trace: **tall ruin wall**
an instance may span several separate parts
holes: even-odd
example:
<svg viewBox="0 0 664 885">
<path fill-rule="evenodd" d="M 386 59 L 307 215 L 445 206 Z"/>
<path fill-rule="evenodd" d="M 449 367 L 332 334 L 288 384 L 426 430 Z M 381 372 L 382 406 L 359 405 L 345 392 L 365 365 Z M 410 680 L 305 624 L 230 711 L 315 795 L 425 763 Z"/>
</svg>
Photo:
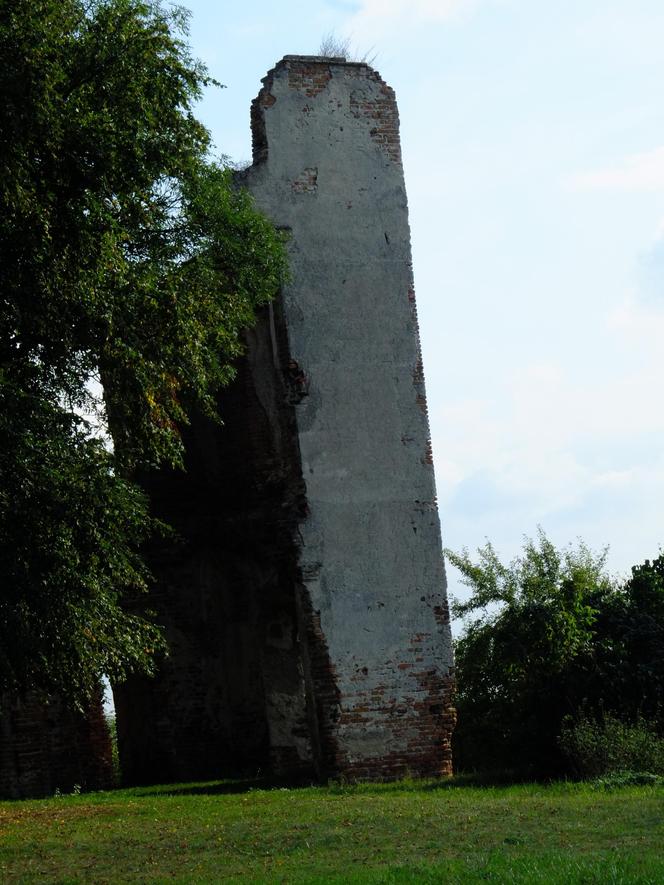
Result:
<svg viewBox="0 0 664 885">
<path fill-rule="evenodd" d="M 309 514 L 302 522 L 299 563 L 305 596 L 325 640 L 338 701 L 333 709 L 319 710 L 320 729 L 334 751 L 333 771 L 365 777 L 386 777 L 406 772 L 431 774 L 449 770 L 453 714 L 450 701 L 452 654 L 438 515 L 413 283 L 407 204 L 400 150 L 398 113 L 394 93 L 368 65 L 340 60 L 287 56 L 269 73 L 252 109 L 254 164 L 244 179 L 261 210 L 290 233 L 292 281 L 282 295 L 290 358 L 304 374 L 306 393 L 296 407 L 298 442 Z"/>
<path fill-rule="evenodd" d="M 186 474 L 159 474 L 145 480 L 159 514 L 175 526 L 180 542 L 150 554 L 157 582 L 153 600 L 166 627 L 172 653 L 155 681 L 135 679 L 116 691 L 121 762 L 128 782 L 209 777 L 241 772 L 313 777 L 391 778 L 406 774 L 426 776 L 451 772 L 452 650 L 413 282 L 406 200 L 394 93 L 368 65 L 338 59 L 286 56 L 267 76 L 252 109 L 254 165 L 239 177 L 268 217 L 288 235 L 292 280 L 247 336 L 247 352 L 236 383 L 220 398 L 223 427 L 197 418 L 186 436 Z"/>
</svg>

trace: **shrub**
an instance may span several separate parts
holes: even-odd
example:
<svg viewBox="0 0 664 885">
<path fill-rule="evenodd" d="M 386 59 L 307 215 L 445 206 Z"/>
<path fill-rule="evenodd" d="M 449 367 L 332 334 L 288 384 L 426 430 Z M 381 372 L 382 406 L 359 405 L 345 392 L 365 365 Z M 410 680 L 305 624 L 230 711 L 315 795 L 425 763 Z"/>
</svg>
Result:
<svg viewBox="0 0 664 885">
<path fill-rule="evenodd" d="M 583 716 L 575 721 L 570 717 L 565 721 L 559 740 L 560 747 L 569 761 L 571 770 L 579 778 L 595 778 L 606 775 L 621 775 L 624 779 L 629 774 L 632 778 L 638 774 L 664 775 L 664 739 L 657 732 L 653 724 L 641 718 L 634 723 L 625 723 L 610 715 L 606 715 L 600 721 Z"/>
<path fill-rule="evenodd" d="M 454 615 L 464 618 L 464 631 L 455 644 L 458 724 L 453 747 L 457 768 L 468 771 L 510 770 L 544 778 L 569 774 L 593 777 L 607 770 L 663 770 L 664 700 L 664 555 L 633 568 L 630 578 L 621 583 L 606 573 L 605 554 L 595 554 L 583 544 L 558 550 L 540 529 L 536 540 L 527 539 L 522 554 L 505 566 L 490 543 L 479 549 L 475 560 L 466 552 L 446 551 L 449 562 L 461 571 L 462 581 L 473 591 L 468 599 L 453 606 Z"/>
<path fill-rule="evenodd" d="M 604 776 L 595 780 L 592 785 L 595 789 L 610 790 L 631 786 L 660 786 L 664 785 L 664 777 L 656 774 L 645 772 L 621 771 Z"/>
<path fill-rule="evenodd" d="M 593 671 L 593 637 L 597 613 L 614 589 L 606 573 L 604 554 L 596 555 L 583 545 L 558 551 L 541 529 L 536 540 L 526 539 L 523 554 L 505 566 L 490 543 L 478 551 L 479 561 L 473 562 L 466 550 L 459 554 L 446 550 L 447 559 L 462 572 L 462 581 L 473 590 L 469 600 L 453 605 L 454 614 L 465 618 L 465 629 L 455 646 L 458 689 L 457 702 L 459 720 L 454 745 L 456 764 L 464 770 L 513 769 L 540 776 L 558 776 L 566 771 L 557 738 L 565 715 L 575 714 L 587 696 L 586 674 Z"/>
</svg>

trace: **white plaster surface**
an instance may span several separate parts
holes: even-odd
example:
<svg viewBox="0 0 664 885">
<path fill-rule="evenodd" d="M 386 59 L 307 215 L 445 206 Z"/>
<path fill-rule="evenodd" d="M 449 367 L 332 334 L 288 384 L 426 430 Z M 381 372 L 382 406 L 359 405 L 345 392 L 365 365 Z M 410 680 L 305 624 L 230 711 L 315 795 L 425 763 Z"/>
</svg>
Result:
<svg viewBox="0 0 664 885">
<path fill-rule="evenodd" d="M 278 225 L 289 228 L 292 281 L 282 295 L 291 356 L 307 377 L 308 393 L 296 407 L 300 449 L 310 515 L 301 525 L 303 573 L 314 577 L 307 584 L 329 648 L 345 710 L 380 687 L 384 703 L 411 703 L 422 690 L 415 675 L 425 667 L 447 675 L 452 663 L 450 630 L 433 609 L 446 610 L 446 587 L 432 464 L 427 462 L 428 419 L 422 402 L 423 384 L 417 375 L 419 356 L 416 315 L 409 292 L 413 285 L 407 206 L 402 167 L 370 133 L 377 122 L 356 108 L 385 98 L 384 85 L 365 65 L 328 63 L 329 83 L 314 97 L 290 85 L 287 59 L 272 72 L 269 105 L 263 109 L 268 157 L 247 172 L 246 182 L 261 209 Z M 396 739 L 389 721 L 345 726 L 341 716 L 338 735 L 351 758 L 374 757 L 394 748 Z M 398 669 L 398 663 L 415 661 L 415 655 L 424 660 L 408 669 Z"/>
</svg>

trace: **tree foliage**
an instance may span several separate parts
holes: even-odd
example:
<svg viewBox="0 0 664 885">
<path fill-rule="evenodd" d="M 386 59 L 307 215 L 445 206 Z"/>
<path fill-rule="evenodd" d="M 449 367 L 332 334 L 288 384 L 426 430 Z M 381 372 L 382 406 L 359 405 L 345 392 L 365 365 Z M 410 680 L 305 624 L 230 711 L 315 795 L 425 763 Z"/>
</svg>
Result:
<svg viewBox="0 0 664 885">
<path fill-rule="evenodd" d="M 522 555 L 505 567 L 490 543 L 478 551 L 479 560 L 474 562 L 466 550 L 459 554 L 446 550 L 449 561 L 461 571 L 463 581 L 473 589 L 469 600 L 454 606 L 455 615 L 466 618 L 465 629 L 456 646 L 459 723 L 456 738 L 457 764 L 462 767 L 528 769 L 542 775 L 561 774 L 566 764 L 559 745 L 562 723 L 568 718 L 600 720 L 607 712 L 627 722 L 644 718 L 664 726 L 664 558 L 633 568 L 631 578 L 622 584 L 607 576 L 604 554 L 596 555 L 580 542 L 577 547 L 558 551 L 541 529 L 536 540 L 526 539 Z"/>
<path fill-rule="evenodd" d="M 81 701 L 105 672 L 117 680 L 135 667 L 150 672 L 162 635 L 148 617 L 126 614 L 120 602 L 146 588 L 147 574 L 136 550 L 153 528 L 145 498 L 129 478 L 136 467 L 181 463 L 180 429 L 193 406 L 214 413 L 216 391 L 233 377 L 232 361 L 242 350 L 241 331 L 254 319 L 254 309 L 275 293 L 285 273 L 284 252 L 278 236 L 224 169 L 209 160 L 209 136 L 191 110 L 210 78 L 185 45 L 186 15 L 148 0 L 14 0 L 0 3 L 0 204 L 0 689 L 64 690 Z M 98 426 L 110 427 L 115 445 L 112 452 L 100 437 Z M 103 400 L 94 395 L 94 379 L 103 384 Z"/>
<path fill-rule="evenodd" d="M 590 694 L 602 698 L 604 708 L 629 721 L 643 720 L 653 723 L 660 734 L 664 737 L 664 555 L 632 567 L 630 577 L 622 584 L 618 585 L 598 614 L 595 643 L 597 650 L 597 666 Z"/>
</svg>

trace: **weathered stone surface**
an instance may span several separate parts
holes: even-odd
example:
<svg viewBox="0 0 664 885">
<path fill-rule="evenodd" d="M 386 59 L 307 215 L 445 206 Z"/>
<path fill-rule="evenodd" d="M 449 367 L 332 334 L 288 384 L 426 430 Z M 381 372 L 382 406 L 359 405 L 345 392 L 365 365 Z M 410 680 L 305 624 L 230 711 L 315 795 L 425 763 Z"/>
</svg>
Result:
<svg viewBox="0 0 664 885">
<path fill-rule="evenodd" d="M 418 339 L 406 198 L 400 155 L 397 106 L 392 91 L 368 65 L 288 55 L 269 73 L 252 109 L 254 164 L 244 177 L 259 206 L 276 224 L 290 231 L 292 282 L 284 292 L 282 308 L 290 359 L 298 366 L 306 393 L 294 408 L 308 512 L 300 527 L 301 598 L 306 600 L 309 636 L 324 648 L 335 697 L 313 685 L 327 773 L 377 777 L 450 771 L 452 652 L 422 365 Z"/>
</svg>

